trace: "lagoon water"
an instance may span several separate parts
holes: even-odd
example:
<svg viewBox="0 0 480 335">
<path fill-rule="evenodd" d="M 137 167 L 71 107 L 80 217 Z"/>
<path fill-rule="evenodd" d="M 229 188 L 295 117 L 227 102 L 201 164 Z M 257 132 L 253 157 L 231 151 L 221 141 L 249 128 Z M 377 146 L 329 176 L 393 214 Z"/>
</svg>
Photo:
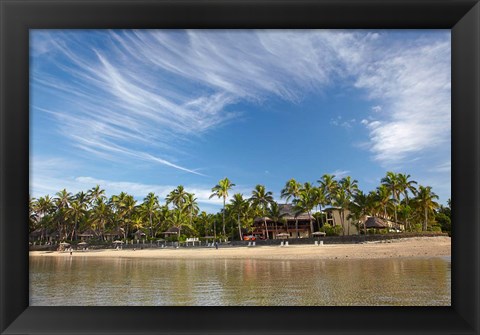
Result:
<svg viewBox="0 0 480 335">
<path fill-rule="evenodd" d="M 30 257 L 30 306 L 170 306 L 177 305 L 200 306 L 242 306 L 338 306 L 342 305 L 377 306 L 428 306 L 432 305 L 447 306 L 451 304 L 451 257 L 382 259 L 328 260 L 265 260 L 243 259 L 178 260 L 115 258 L 91 258 L 77 256 L 73 257 Z"/>
</svg>

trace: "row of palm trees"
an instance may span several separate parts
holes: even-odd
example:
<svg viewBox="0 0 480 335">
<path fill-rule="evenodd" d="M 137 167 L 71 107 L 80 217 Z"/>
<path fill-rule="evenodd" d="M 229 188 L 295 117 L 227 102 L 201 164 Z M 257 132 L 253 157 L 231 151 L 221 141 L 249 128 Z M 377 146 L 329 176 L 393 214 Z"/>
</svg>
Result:
<svg viewBox="0 0 480 335">
<path fill-rule="evenodd" d="M 268 236 L 267 218 L 273 221 L 277 231 L 277 225 L 286 224 L 284 216 L 271 191 L 267 191 L 264 185 L 256 185 L 249 198 L 240 193 L 234 193 L 230 199 L 229 194 L 236 185 L 227 178 L 223 178 L 213 187 L 210 198 L 217 197 L 223 200 L 222 211 L 213 215 L 200 210 L 195 194 L 187 192 L 183 186 L 178 186 L 167 195 L 163 206 L 156 194 L 150 192 L 140 203 L 131 195 L 124 192 L 107 198 L 104 190 L 97 186 L 87 191 L 72 194 L 63 189 L 53 197 L 46 196 L 30 200 L 30 231 L 41 228 L 47 231 L 57 231 L 61 240 L 77 240 L 78 231 L 93 230 L 99 239 L 104 239 L 106 232 L 120 232 L 125 240 L 136 231 L 145 231 L 150 239 L 156 238 L 168 229 L 176 228 L 180 237 L 182 232 L 199 236 L 213 235 L 232 239 L 236 236 L 241 240 L 244 232 L 252 231 L 256 219 L 261 218 Z M 302 184 L 293 179 L 288 180 L 280 193 L 281 198 L 292 205 L 296 215 L 308 213 L 311 233 L 314 231 L 314 220 L 319 230 L 325 223 L 325 217 L 322 213 L 326 207 L 334 207 L 339 210 L 342 227 L 347 227 L 346 234 L 350 234 L 350 224 L 344 224 L 347 220 L 358 227 L 370 216 L 382 217 L 405 225 L 406 230 L 414 230 L 421 226 L 421 230 L 426 230 L 431 226 L 435 211 L 440 206 L 435 201 L 438 197 L 431 188 L 419 185 L 406 174 L 387 172 L 380 185 L 374 190 L 364 194 L 358 187 L 358 182 L 349 176 L 339 179 L 330 174 L 325 174 L 317 181 L 317 185 L 307 182 Z M 222 222 L 221 230 L 217 232 L 217 225 Z M 298 220 L 295 228 L 298 236 Z"/>
</svg>

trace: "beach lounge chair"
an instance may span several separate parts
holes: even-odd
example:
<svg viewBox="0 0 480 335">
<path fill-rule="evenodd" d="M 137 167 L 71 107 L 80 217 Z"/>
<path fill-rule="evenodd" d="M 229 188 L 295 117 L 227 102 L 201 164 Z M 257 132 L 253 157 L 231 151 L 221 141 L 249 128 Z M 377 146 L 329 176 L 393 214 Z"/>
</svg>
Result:
<svg viewBox="0 0 480 335">
<path fill-rule="evenodd" d="M 285 241 L 285 246 L 288 246 L 289 244 L 289 242 L 287 241 Z"/>
<path fill-rule="evenodd" d="M 250 247 L 251 246 L 251 242 L 248 242 L 248 247 Z"/>
<path fill-rule="evenodd" d="M 256 242 L 254 240 L 252 243 L 252 246 L 255 246 L 256 244 Z"/>
<path fill-rule="evenodd" d="M 280 246 L 283 247 L 284 245 L 284 241 L 281 241 L 281 242 Z"/>
<path fill-rule="evenodd" d="M 319 245 L 318 241 L 316 241 L 314 242 L 315 246 L 318 246 Z"/>
</svg>

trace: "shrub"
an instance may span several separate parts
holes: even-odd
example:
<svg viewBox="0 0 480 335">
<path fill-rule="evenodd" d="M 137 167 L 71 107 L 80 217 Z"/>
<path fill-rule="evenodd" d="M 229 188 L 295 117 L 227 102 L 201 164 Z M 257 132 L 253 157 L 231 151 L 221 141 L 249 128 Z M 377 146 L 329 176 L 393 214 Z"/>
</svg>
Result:
<svg viewBox="0 0 480 335">
<path fill-rule="evenodd" d="M 327 236 L 338 236 L 342 234 L 343 232 L 343 227 L 338 225 L 333 226 L 327 223 L 323 225 L 323 227 L 319 230 L 325 232 Z"/>
</svg>

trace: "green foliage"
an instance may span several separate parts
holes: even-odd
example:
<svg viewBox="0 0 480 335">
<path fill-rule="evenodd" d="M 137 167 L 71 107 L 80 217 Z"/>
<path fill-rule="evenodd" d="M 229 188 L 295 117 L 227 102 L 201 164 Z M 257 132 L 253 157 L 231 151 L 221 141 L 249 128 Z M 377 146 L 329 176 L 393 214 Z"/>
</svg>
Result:
<svg viewBox="0 0 480 335">
<path fill-rule="evenodd" d="M 343 232 L 343 227 L 338 225 L 333 226 L 327 223 L 323 225 L 323 227 L 319 230 L 325 232 L 327 236 L 340 236 Z"/>
</svg>

